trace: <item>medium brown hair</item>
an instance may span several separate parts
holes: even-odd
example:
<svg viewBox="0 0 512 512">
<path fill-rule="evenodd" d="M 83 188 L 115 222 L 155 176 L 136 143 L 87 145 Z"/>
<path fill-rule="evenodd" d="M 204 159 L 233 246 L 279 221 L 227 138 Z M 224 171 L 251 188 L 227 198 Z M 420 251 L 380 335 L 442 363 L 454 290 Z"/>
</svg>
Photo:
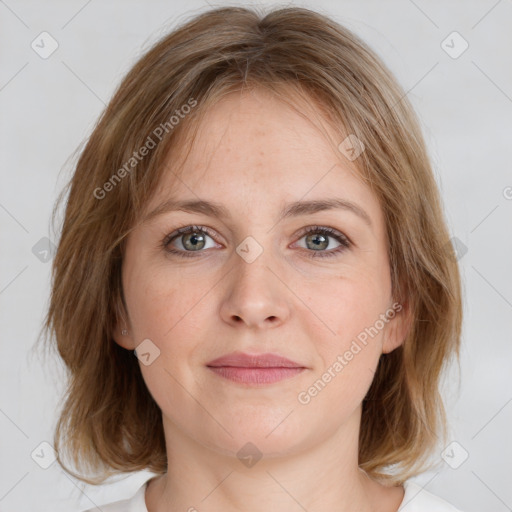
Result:
<svg viewBox="0 0 512 512">
<path fill-rule="evenodd" d="M 363 403 L 360 433 L 359 466 L 375 479 L 397 485 L 427 469 L 427 460 L 439 439 L 446 440 L 446 415 L 439 388 L 442 372 L 454 355 L 459 355 L 462 314 L 460 277 L 456 258 L 449 237 L 439 195 L 418 120 L 403 90 L 376 54 L 352 32 L 323 15 L 304 8 L 283 8 L 264 13 L 241 7 L 218 8 L 200 14 L 155 43 L 129 71 L 102 114 L 79 157 L 74 172 L 55 204 L 52 220 L 64 194 L 69 193 L 58 247 L 53 261 L 51 299 L 42 331 L 66 364 L 69 381 L 53 439 L 60 465 L 82 481 L 97 485 L 113 474 L 147 469 L 160 474 L 167 470 L 167 461 L 161 411 L 144 384 L 137 357 L 114 342 L 112 334 L 116 323 L 125 316 L 121 271 L 126 237 L 138 222 L 164 171 L 164 163 L 171 150 L 180 154 L 208 108 L 228 93 L 254 86 L 265 87 L 289 102 L 295 95 L 305 98 L 340 131 L 340 143 L 349 133 L 364 143 L 364 150 L 354 163 L 380 202 L 386 223 L 393 298 L 411 311 L 414 319 L 402 346 L 381 357 L 373 381 Z M 78 473 L 67 466 L 63 455 L 69 453 Z M 141 147 L 152 147 L 141 156 Z"/>
</svg>

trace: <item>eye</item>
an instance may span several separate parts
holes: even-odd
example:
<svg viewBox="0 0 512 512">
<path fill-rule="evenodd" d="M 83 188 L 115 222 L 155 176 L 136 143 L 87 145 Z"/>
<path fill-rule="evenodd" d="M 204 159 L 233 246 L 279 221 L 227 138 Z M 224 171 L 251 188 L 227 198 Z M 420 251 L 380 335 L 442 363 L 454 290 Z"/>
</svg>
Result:
<svg viewBox="0 0 512 512">
<path fill-rule="evenodd" d="M 305 238 L 306 248 L 309 257 L 319 258 L 335 256 L 351 247 L 351 243 L 347 237 L 338 231 L 328 227 L 314 226 L 310 226 L 304 230 L 301 239 Z M 323 250 L 330 246 L 329 238 L 334 238 L 339 244 L 338 246 L 328 251 Z"/>
<path fill-rule="evenodd" d="M 207 239 L 213 236 L 209 229 L 203 226 L 196 226 L 194 225 L 179 229 L 164 238 L 162 244 L 165 250 L 171 253 L 186 257 L 193 257 L 195 256 L 194 252 L 199 252 L 203 249 L 215 247 L 215 243 L 207 247 Z M 178 249 L 170 248 L 174 241 L 178 242 Z"/>
</svg>

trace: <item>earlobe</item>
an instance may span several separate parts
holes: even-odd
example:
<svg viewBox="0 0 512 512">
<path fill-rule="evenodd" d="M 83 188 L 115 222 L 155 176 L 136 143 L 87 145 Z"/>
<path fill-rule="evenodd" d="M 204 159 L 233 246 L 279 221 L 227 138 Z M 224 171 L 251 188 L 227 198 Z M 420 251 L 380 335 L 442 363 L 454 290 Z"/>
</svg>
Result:
<svg viewBox="0 0 512 512">
<path fill-rule="evenodd" d="M 124 315 L 117 306 L 117 312 L 115 325 L 112 332 L 112 337 L 117 344 L 122 347 L 128 350 L 133 350 L 135 347 L 131 334 L 127 327 L 127 323 L 124 318 Z"/>
<path fill-rule="evenodd" d="M 400 310 L 396 311 L 394 317 L 389 320 L 384 333 L 382 349 L 382 353 L 389 353 L 391 352 L 403 344 L 409 332 L 412 325 L 412 313 L 408 304 L 402 304 Z"/>
<path fill-rule="evenodd" d="M 128 330 L 122 327 L 120 322 L 118 322 L 112 332 L 112 336 L 115 342 L 122 347 L 128 350 L 133 350 L 134 346 L 133 341 Z"/>
</svg>

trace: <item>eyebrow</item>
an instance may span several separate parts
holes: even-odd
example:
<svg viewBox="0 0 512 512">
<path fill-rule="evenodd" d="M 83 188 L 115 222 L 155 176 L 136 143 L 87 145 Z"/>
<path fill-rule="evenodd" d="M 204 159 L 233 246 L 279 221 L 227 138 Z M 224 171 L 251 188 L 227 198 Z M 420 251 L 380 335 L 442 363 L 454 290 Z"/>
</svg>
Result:
<svg viewBox="0 0 512 512">
<path fill-rule="evenodd" d="M 326 198 L 316 200 L 298 201 L 287 204 L 281 211 L 278 216 L 277 222 L 287 218 L 316 213 L 323 211 L 338 209 L 352 212 L 361 218 L 368 226 L 372 227 L 372 222 L 369 215 L 357 204 L 345 199 L 337 198 Z M 221 219 L 231 219 L 232 217 L 228 210 L 220 203 L 202 200 L 177 200 L 169 199 L 162 203 L 143 218 L 143 224 L 156 217 L 169 212 L 176 211 L 183 211 L 191 213 L 198 213 L 203 214 Z"/>
</svg>

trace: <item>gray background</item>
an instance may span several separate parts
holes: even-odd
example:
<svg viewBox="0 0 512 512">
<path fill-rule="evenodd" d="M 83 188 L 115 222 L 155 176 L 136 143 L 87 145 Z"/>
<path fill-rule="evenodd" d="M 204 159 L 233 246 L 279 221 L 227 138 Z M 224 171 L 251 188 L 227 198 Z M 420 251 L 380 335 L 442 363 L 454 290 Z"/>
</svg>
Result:
<svg viewBox="0 0 512 512">
<path fill-rule="evenodd" d="M 400 0 L 386 1 L 323 1 L 289 4 L 310 7 L 333 17 L 369 42 L 396 75 L 419 114 L 445 204 L 451 235 L 457 238 L 465 297 L 465 313 L 461 373 L 453 366 L 443 385 L 453 444 L 441 459 L 442 445 L 435 455 L 440 467 L 415 480 L 466 512 L 512 510 L 511 437 L 512 410 L 511 343 L 512 313 L 512 182 L 510 141 L 512 112 L 512 4 L 511 0 L 453 1 Z M 51 253 L 45 262 L 44 236 L 56 243 L 58 235 L 49 230 L 51 209 L 72 168 L 72 154 L 89 133 L 122 76 L 149 45 L 184 19 L 209 7 L 205 1 L 56 1 L 32 1 L 0 0 L 0 141 L 1 153 L 0 224 L 1 228 L 0 301 L 1 341 L 0 376 L 0 511 L 75 511 L 130 496 L 152 473 L 142 472 L 103 487 L 81 486 L 55 463 L 44 469 L 39 464 L 49 463 L 51 450 L 41 442 L 52 443 L 57 407 L 61 404 L 64 378 L 62 365 L 30 355 L 48 301 Z M 32 40 L 41 47 L 42 32 L 46 30 L 59 45 L 55 52 L 45 59 L 31 47 Z M 470 44 L 466 51 L 454 58 L 463 46 L 451 32 L 456 31 Z M 210 6 L 236 4 L 211 1 Z M 45 39 L 45 52 L 50 48 L 50 39 Z M 281 5 L 262 1 L 256 5 Z"/>
</svg>

